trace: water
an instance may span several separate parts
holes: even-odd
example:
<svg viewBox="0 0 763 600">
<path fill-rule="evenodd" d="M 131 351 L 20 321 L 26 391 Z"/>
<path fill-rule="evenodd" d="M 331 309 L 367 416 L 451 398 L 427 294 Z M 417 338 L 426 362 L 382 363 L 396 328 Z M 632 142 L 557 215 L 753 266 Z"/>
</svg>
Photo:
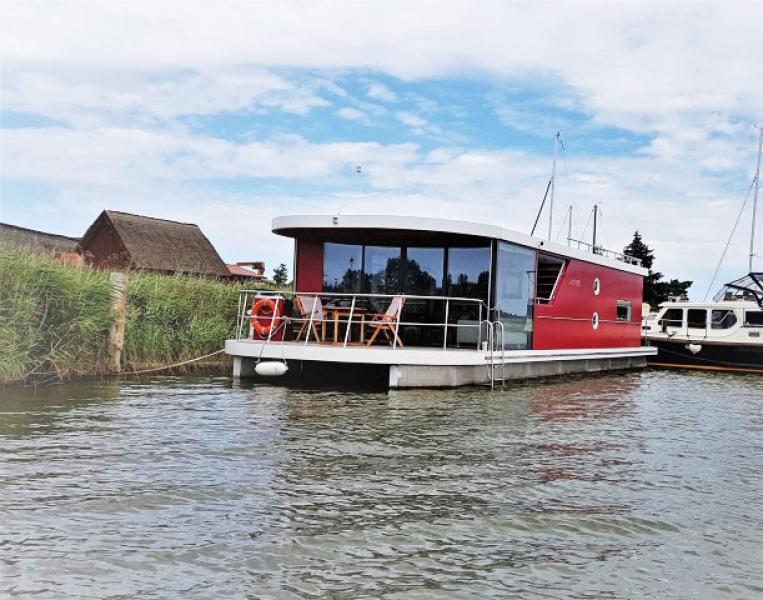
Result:
<svg viewBox="0 0 763 600">
<path fill-rule="evenodd" d="M 226 378 L 159 378 L 138 383 L 62 386 L 45 390 L 2 390 L 0 405 L 0 596 L 51 598 L 644 598 L 763 598 L 763 378 L 659 372 L 643 372 L 514 387 L 503 392 L 474 389 L 364 394 L 231 385 Z"/>
</svg>

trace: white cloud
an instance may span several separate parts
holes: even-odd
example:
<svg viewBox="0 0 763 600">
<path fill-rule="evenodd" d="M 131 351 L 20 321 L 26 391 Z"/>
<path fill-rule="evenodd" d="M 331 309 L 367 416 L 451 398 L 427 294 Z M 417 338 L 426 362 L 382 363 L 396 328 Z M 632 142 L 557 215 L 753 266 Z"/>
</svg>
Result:
<svg viewBox="0 0 763 600">
<path fill-rule="evenodd" d="M 64 105 L 112 107 L 116 110 L 141 110 L 153 115 L 191 111 L 207 114 L 261 104 L 301 114 L 328 102 L 313 90 L 291 89 L 292 84 L 265 74 L 264 69 L 276 67 L 329 70 L 364 69 L 410 80 L 463 75 L 518 80 L 554 86 L 573 108 L 591 114 L 594 122 L 665 138 L 674 152 L 682 152 L 675 130 L 698 127 L 708 136 L 725 131 L 742 117 L 749 123 L 757 119 L 763 102 L 763 79 L 754 75 L 763 58 L 759 27 L 763 11 L 761 3 L 553 3 L 493 3 L 453 2 L 331 3 L 309 4 L 298 2 L 260 3 L 167 1 L 159 3 L 137 0 L 128 4 L 73 2 L 53 4 L 7 3 L 1 28 L 3 69 L 11 73 L 21 90 L 6 96 L 13 106 L 39 108 L 45 114 L 60 112 L 45 98 L 56 98 Z M 398 95 L 382 83 L 370 83 L 368 96 L 390 103 Z M 35 81 L 35 74 L 52 71 L 70 74 L 62 81 Z M 246 71 L 257 73 L 255 82 L 247 80 Z"/>
<path fill-rule="evenodd" d="M 408 126 L 413 128 L 420 129 L 427 125 L 427 121 L 424 119 L 416 115 L 409 112 L 401 111 L 396 114 L 397 119 L 402 123 Z"/>
<path fill-rule="evenodd" d="M 330 103 L 318 95 L 312 86 L 295 84 L 261 69 L 226 68 L 208 72 L 184 71 L 165 73 L 160 76 L 134 72 L 109 73 L 102 71 L 49 71 L 40 68 L 9 73 L 2 80 L 3 109 L 10 111 L 35 113 L 76 125 L 88 126 L 97 123 L 112 123 L 126 120 L 143 121 L 169 120 L 184 115 L 212 115 L 221 112 L 246 111 L 261 107 L 273 108 L 297 114 L 304 114 L 314 107 L 326 106 Z"/>
<path fill-rule="evenodd" d="M 395 93 L 382 83 L 375 82 L 370 85 L 367 92 L 368 97 L 378 101 L 391 102 L 396 102 L 398 99 Z"/>
<path fill-rule="evenodd" d="M 416 160 L 416 146 L 409 144 L 382 145 L 374 142 L 357 143 L 343 142 L 313 144 L 296 135 L 283 136 L 271 140 L 234 143 L 221 139 L 175 132 L 119 128 L 106 128 L 84 132 L 52 127 L 37 129 L 14 129 L 3 132 L 1 173 L 4 178 L 36 182 L 105 185 L 124 185 L 134 182 L 165 181 L 169 182 L 194 181 L 217 178 L 278 178 L 300 180 L 336 177 L 347 165 L 364 164 L 373 169 L 377 164 L 392 169 Z"/>
<path fill-rule="evenodd" d="M 720 114 L 719 123 L 728 123 L 728 113 L 753 117 L 763 103 L 763 81 L 754 74 L 763 57 L 763 46 L 759 40 L 763 6 L 758 3 L 675 3 L 662 5 L 634 3 L 477 4 L 466 2 L 441 3 L 429 1 L 378 4 L 356 3 L 300 3 L 178 2 L 137 2 L 126 4 L 73 2 L 57 4 L 12 3 L 5 7 L 1 33 L 4 68 L 19 73 L 42 67 L 78 72 L 149 73 L 162 77 L 176 71 L 195 70 L 206 74 L 233 68 L 371 69 L 406 79 L 454 76 L 466 73 L 557 84 L 573 91 L 581 109 L 591 113 L 597 121 L 648 133 L 663 132 L 673 123 L 702 123 L 712 114 Z M 397 94 L 377 81 L 369 86 L 368 95 L 376 99 L 393 102 Z M 227 96 L 221 100 L 221 111 L 232 102 Z M 211 85 L 202 96 L 214 93 Z"/>
<path fill-rule="evenodd" d="M 336 115 L 344 119 L 352 121 L 357 121 L 366 124 L 370 122 L 368 115 L 364 112 L 360 110 L 354 108 L 348 107 L 343 107 L 336 111 Z"/>
</svg>

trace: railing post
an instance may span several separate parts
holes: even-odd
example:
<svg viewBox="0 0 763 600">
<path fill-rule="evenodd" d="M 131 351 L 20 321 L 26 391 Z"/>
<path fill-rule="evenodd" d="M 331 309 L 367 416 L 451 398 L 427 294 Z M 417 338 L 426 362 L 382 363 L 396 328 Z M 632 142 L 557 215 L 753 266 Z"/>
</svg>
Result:
<svg viewBox="0 0 763 600">
<path fill-rule="evenodd" d="M 396 325 L 393 342 L 393 351 L 397 346 L 397 342 L 399 335 L 399 329 L 401 318 L 401 314 L 403 309 L 404 303 L 402 300 L 405 297 L 401 295 L 401 305 L 399 309 L 397 314 Z M 394 302 L 394 296 L 393 299 Z"/>
<path fill-rule="evenodd" d="M 443 350 L 447 350 L 447 334 L 448 330 L 449 310 L 449 305 L 450 299 L 447 297 L 445 306 L 444 331 Z"/>
<path fill-rule="evenodd" d="M 478 332 L 477 350 L 481 349 L 482 333 L 481 325 L 482 323 L 482 301 L 480 301 L 479 304 Z"/>
<path fill-rule="evenodd" d="M 504 329 L 504 325 L 502 321 L 499 320 L 495 323 L 500 327 L 500 331 L 501 365 L 501 386 L 503 390 L 505 383 L 505 350 Z"/>
<path fill-rule="evenodd" d="M 239 296 L 237 310 L 236 333 L 236 339 L 241 339 L 243 326 L 242 323 L 244 310 L 242 310 L 242 301 L 246 296 L 240 291 Z"/>
<path fill-rule="evenodd" d="M 349 314 L 347 323 L 347 327 L 343 346 L 346 347 L 348 343 L 349 336 L 351 328 L 352 320 L 353 315 L 356 301 L 356 297 L 357 296 L 353 295 Z"/>
<path fill-rule="evenodd" d="M 240 311 L 242 296 L 239 292 L 237 308 L 237 313 L 236 311 L 237 317 L 235 327 L 236 335 L 236 339 L 240 339 L 240 334 L 241 328 L 240 324 L 241 318 L 241 309 Z"/>
<path fill-rule="evenodd" d="M 277 314 L 280 300 L 280 297 L 277 296 L 275 299 L 275 304 L 271 316 L 271 320 L 267 338 L 266 343 L 268 343 L 271 341 L 275 319 Z"/>
<path fill-rule="evenodd" d="M 494 328 L 494 324 L 488 320 L 488 374 L 490 379 L 491 391 L 494 387 L 494 334 L 495 336 Z"/>
<path fill-rule="evenodd" d="M 309 318 L 307 330 L 305 338 L 305 346 L 308 344 L 309 338 L 313 323 L 315 310 L 315 304 L 318 300 L 318 296 L 316 294 L 312 305 L 310 309 L 310 318 Z"/>
<path fill-rule="evenodd" d="M 244 318 L 246 314 L 246 301 L 249 295 L 245 294 L 239 294 L 239 300 L 238 323 L 238 339 L 240 340 L 244 335 Z"/>
</svg>

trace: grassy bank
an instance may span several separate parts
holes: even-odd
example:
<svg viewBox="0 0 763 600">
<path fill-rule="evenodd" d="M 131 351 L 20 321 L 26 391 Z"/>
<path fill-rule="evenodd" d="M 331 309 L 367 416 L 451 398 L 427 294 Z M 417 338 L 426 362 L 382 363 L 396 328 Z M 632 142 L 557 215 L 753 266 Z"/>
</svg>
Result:
<svg viewBox="0 0 763 600">
<path fill-rule="evenodd" d="M 0 246 L 0 383 L 35 381 L 55 381 L 75 376 L 98 375 L 107 372 L 107 342 L 111 320 L 108 273 L 92 269 L 82 269 L 62 264 L 49 257 Z M 188 360 L 220 349 L 234 327 L 239 285 L 182 276 L 167 276 L 133 271 L 129 275 L 125 343 L 122 359 L 124 371 L 144 369 Z"/>
</svg>

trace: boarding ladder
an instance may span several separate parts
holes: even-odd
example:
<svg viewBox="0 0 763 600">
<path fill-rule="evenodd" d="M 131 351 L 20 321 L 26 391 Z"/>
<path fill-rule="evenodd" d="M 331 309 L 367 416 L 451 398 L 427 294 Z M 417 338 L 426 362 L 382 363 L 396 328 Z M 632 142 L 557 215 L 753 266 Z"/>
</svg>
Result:
<svg viewBox="0 0 763 600">
<path fill-rule="evenodd" d="M 495 321 L 487 321 L 487 343 L 488 353 L 486 358 L 487 362 L 488 374 L 491 389 L 494 389 L 497 382 L 500 382 L 502 390 L 505 383 L 505 375 L 504 371 L 505 363 L 504 326 L 503 321 L 497 320 Z M 500 369 L 497 369 L 496 360 L 500 360 Z"/>
</svg>

